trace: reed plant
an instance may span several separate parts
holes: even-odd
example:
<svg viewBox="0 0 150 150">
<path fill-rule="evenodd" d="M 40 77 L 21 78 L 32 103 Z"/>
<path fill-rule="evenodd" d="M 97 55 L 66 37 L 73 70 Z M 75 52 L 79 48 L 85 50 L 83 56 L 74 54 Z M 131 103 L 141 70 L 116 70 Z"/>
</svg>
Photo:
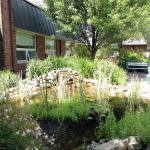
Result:
<svg viewBox="0 0 150 150">
<path fill-rule="evenodd" d="M 137 109 L 141 108 L 140 105 L 140 99 L 141 89 L 142 85 L 138 77 L 136 75 L 136 78 L 134 74 L 133 76 L 133 80 L 132 78 L 130 86 L 128 90 L 129 92 L 128 91 L 128 96 L 129 110 L 131 111 L 135 111 Z"/>
<path fill-rule="evenodd" d="M 97 103 L 102 104 L 104 105 L 110 98 L 110 90 L 111 86 L 110 84 L 111 76 L 111 72 L 110 70 L 110 75 L 108 76 L 105 75 L 102 70 L 101 67 L 100 67 L 94 75 L 97 82 L 96 87 Z"/>
</svg>

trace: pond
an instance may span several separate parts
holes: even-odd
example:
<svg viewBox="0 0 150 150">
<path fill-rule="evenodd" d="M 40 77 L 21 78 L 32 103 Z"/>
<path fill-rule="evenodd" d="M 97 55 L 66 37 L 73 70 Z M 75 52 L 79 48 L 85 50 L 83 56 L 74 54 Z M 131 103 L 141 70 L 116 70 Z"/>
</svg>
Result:
<svg viewBox="0 0 150 150">
<path fill-rule="evenodd" d="M 55 141 L 54 142 L 53 146 L 50 148 L 53 150 L 80 150 L 85 149 L 86 145 L 91 143 L 92 140 L 96 141 L 95 130 L 98 125 L 98 124 L 95 120 L 91 120 L 85 119 L 87 120 L 81 120 L 77 122 L 67 121 L 62 123 L 58 123 L 50 118 L 48 119 L 38 120 L 39 123 L 44 132 L 45 132 L 50 136 L 54 136 Z M 58 92 L 58 87 L 54 87 L 50 89 L 48 89 L 48 99 L 54 100 L 59 98 L 58 97 L 60 94 L 63 101 L 63 99 L 68 99 L 72 97 L 80 97 L 82 93 L 86 98 L 87 101 L 91 103 L 95 103 L 97 96 L 95 87 L 84 87 L 84 90 L 81 90 L 81 88 L 73 88 L 69 86 L 64 88 L 66 89 Z M 126 102 L 124 98 L 119 98 L 115 97 L 117 98 L 112 98 L 109 103 L 113 108 L 114 113 L 117 117 L 118 120 L 122 117 L 125 111 L 126 107 Z M 35 97 L 36 100 L 41 98 L 42 93 L 39 96 Z"/>
</svg>

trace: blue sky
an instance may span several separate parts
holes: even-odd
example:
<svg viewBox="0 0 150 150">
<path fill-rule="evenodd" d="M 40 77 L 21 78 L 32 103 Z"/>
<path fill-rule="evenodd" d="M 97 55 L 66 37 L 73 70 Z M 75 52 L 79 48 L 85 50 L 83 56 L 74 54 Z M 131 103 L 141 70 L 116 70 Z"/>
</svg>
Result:
<svg viewBox="0 0 150 150">
<path fill-rule="evenodd" d="M 43 4 L 43 0 L 26 0 L 36 5 L 42 5 Z"/>
</svg>

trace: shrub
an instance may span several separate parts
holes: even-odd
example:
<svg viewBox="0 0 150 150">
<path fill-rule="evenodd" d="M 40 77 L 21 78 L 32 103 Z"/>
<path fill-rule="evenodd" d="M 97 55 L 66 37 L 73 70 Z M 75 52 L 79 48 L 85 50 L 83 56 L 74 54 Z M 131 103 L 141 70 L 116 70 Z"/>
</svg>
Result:
<svg viewBox="0 0 150 150">
<path fill-rule="evenodd" d="M 98 72 L 100 71 L 103 75 L 104 73 L 104 76 L 108 78 L 112 84 L 124 84 L 126 82 L 127 76 L 125 71 L 121 68 L 120 68 L 115 64 L 109 61 L 105 60 L 102 60 L 98 62 L 97 72 Z"/>
<path fill-rule="evenodd" d="M 150 60 L 146 58 L 141 50 L 130 50 L 130 51 L 125 49 L 121 49 L 120 51 L 119 64 L 123 67 L 127 66 L 126 65 L 126 62 L 150 62 Z"/>
</svg>

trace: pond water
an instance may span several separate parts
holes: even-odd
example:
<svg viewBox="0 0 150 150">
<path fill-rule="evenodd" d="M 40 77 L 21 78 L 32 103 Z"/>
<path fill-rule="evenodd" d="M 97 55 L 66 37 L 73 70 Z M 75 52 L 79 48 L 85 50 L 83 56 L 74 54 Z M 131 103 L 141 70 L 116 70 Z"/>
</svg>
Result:
<svg viewBox="0 0 150 150">
<path fill-rule="evenodd" d="M 53 135 L 55 140 L 53 146 L 51 146 L 51 149 L 54 150 L 82 150 L 82 148 L 85 149 L 86 145 L 89 144 L 92 140 L 96 140 L 94 133 L 96 125 L 95 123 L 88 121 L 81 121 L 77 123 L 72 123 L 70 122 L 61 124 L 54 122 L 50 120 L 41 120 L 43 121 L 39 121 L 41 128 L 50 136 L 52 136 Z"/>
</svg>

